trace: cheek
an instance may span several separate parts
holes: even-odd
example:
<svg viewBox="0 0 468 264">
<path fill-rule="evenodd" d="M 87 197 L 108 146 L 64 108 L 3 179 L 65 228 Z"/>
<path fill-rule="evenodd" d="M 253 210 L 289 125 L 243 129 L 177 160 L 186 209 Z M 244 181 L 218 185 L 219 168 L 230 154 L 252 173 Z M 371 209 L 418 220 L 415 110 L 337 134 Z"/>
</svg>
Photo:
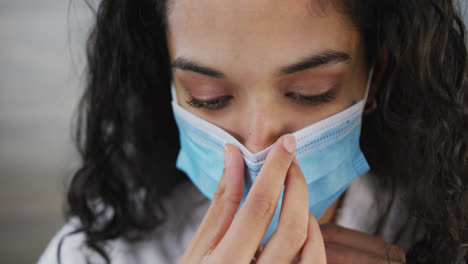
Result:
<svg viewBox="0 0 468 264">
<path fill-rule="evenodd" d="M 347 85 L 342 92 L 343 93 L 340 97 L 340 104 L 344 106 L 343 109 L 347 108 L 363 99 L 367 83 L 367 73 L 362 69 L 357 69 L 350 72 L 348 77 Z"/>
<path fill-rule="evenodd" d="M 281 114 L 285 116 L 285 118 L 294 122 L 294 131 L 296 131 L 310 125 L 332 116 L 348 108 L 358 100 L 354 100 L 353 93 L 349 87 L 343 87 L 340 89 L 338 89 L 335 95 L 335 99 L 326 103 L 314 106 L 304 105 L 294 105 L 294 103 L 284 106 L 283 110 Z"/>
<path fill-rule="evenodd" d="M 343 110 L 351 106 L 356 103 L 360 100 L 362 96 L 361 94 L 364 90 L 365 89 L 360 89 L 360 87 L 354 86 L 350 86 L 345 90 L 340 98 L 340 102 L 339 103 Z"/>
</svg>

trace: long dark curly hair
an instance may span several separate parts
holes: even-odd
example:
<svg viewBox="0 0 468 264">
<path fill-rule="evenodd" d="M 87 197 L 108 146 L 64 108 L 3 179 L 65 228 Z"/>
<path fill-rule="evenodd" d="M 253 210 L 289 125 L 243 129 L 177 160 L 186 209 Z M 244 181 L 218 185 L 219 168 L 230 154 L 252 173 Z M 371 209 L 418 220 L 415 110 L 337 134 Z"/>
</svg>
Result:
<svg viewBox="0 0 468 264">
<path fill-rule="evenodd" d="M 365 42 L 368 62 L 373 62 L 379 50 L 385 50 L 387 66 L 376 94 L 377 110 L 364 117 L 361 138 L 361 147 L 382 187 L 394 191 L 404 187 L 411 196 L 407 199 L 411 218 L 416 219 L 426 230 L 423 240 L 415 244 L 408 254 L 408 263 L 464 263 L 468 249 L 468 89 L 464 82 L 467 75 L 467 54 L 464 24 L 453 0 L 335 0 L 336 7 L 347 15 L 360 31 Z M 84 232 L 88 246 L 111 262 L 103 247 L 105 242 L 117 238 L 138 239 L 167 220 L 162 200 L 179 184 L 187 180 L 186 176 L 174 167 L 179 148 L 178 131 L 172 116 L 170 90 L 171 74 L 166 35 L 167 0 L 102 0 L 96 12 L 96 20 L 87 44 L 88 76 L 86 89 L 80 102 L 76 128 L 76 143 L 82 158 L 82 164 L 69 185 L 67 218 L 75 217 L 80 220 L 80 228 L 74 232 Z M 60 262 L 60 245 L 57 255 Z"/>
</svg>

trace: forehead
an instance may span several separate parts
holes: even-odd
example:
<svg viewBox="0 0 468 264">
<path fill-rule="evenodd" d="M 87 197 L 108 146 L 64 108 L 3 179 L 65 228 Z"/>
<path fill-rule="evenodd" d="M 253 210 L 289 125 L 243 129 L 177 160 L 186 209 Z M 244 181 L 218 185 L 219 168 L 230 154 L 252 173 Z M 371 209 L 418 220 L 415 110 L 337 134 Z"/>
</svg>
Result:
<svg viewBox="0 0 468 264">
<path fill-rule="evenodd" d="M 332 5 L 320 4 L 313 0 L 216 0 L 173 0 L 168 16 L 168 33 L 169 47 L 172 57 L 182 56 L 194 59 L 210 65 L 215 65 L 221 68 L 235 69 L 241 65 L 254 64 L 258 66 L 257 71 L 266 71 L 275 65 L 284 65 L 310 54 L 328 49 L 338 50 L 353 54 L 359 44 L 359 34 L 347 17 L 336 10 Z M 253 74 L 251 68 L 243 72 L 239 68 L 238 74 Z"/>
</svg>

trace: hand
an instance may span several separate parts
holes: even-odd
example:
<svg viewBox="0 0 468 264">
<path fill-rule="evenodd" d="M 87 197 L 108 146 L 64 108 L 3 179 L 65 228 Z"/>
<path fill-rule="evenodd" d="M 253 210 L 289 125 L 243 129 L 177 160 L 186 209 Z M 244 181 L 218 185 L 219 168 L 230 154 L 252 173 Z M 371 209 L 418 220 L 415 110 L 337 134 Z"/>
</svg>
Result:
<svg viewBox="0 0 468 264">
<path fill-rule="evenodd" d="M 273 216 L 284 184 L 283 205 L 277 229 L 257 257 L 256 263 L 292 263 L 299 256 L 301 263 L 308 263 L 321 264 L 326 263 L 324 244 L 318 223 L 308 209 L 308 195 L 306 181 L 294 157 L 295 139 L 291 136 L 282 136 L 275 144 L 269 153 L 263 166 L 236 217 L 234 217 L 242 199 L 244 183 L 244 164 L 239 150 L 232 145 L 226 144 L 225 149 L 225 166 L 223 174 L 212 202 L 197 231 L 181 259 L 179 263 L 238 263 L 247 264 L 251 262 Z"/>
<path fill-rule="evenodd" d="M 373 236 L 357 231 L 352 230 L 329 223 L 320 226 L 325 243 L 327 263 L 347 263 L 352 264 L 356 263 L 363 264 L 387 264 L 406 263 L 405 254 L 402 249 L 395 245 L 390 244 L 378 237 Z"/>
</svg>

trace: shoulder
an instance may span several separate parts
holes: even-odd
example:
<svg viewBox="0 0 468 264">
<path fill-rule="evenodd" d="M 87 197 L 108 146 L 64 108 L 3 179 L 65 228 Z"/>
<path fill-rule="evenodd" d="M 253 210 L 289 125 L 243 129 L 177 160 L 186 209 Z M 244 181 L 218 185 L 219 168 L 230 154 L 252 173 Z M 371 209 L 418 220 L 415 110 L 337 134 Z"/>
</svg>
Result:
<svg viewBox="0 0 468 264">
<path fill-rule="evenodd" d="M 209 205 L 209 200 L 202 195 L 189 180 L 177 188 L 172 195 L 162 202 L 167 210 L 167 221 L 143 239 L 135 242 L 131 242 L 121 238 L 109 241 L 105 245 L 104 250 L 109 257 L 112 264 L 129 263 L 175 263 L 180 258 L 191 239 L 203 217 L 206 210 Z M 82 263 L 105 263 L 104 259 L 86 245 L 86 237 L 84 233 L 80 231 L 80 221 L 76 218 L 71 218 L 57 233 L 52 239 L 40 258 L 37 264 Z M 60 255 L 61 262 L 57 261 Z"/>
<path fill-rule="evenodd" d="M 386 241 L 396 244 L 402 248 L 405 252 L 409 250 L 414 243 L 422 238 L 424 231 L 423 226 L 410 216 L 407 204 L 407 190 L 402 188 L 396 189 L 394 193 L 390 190 L 382 189 L 377 184 L 377 176 L 371 171 L 356 178 L 347 189 L 341 206 L 338 210 L 335 223 L 342 226 L 362 232 L 381 237 Z"/>
<path fill-rule="evenodd" d="M 60 263 L 58 259 L 61 256 L 61 263 L 85 263 L 86 261 L 85 255 L 82 253 L 85 237 L 83 233 L 77 231 L 79 227 L 79 223 L 76 219 L 72 219 L 62 227 L 55 235 L 49 243 L 45 250 L 39 259 L 38 264 L 47 264 Z M 59 253 L 59 247 L 61 248 Z"/>
</svg>

